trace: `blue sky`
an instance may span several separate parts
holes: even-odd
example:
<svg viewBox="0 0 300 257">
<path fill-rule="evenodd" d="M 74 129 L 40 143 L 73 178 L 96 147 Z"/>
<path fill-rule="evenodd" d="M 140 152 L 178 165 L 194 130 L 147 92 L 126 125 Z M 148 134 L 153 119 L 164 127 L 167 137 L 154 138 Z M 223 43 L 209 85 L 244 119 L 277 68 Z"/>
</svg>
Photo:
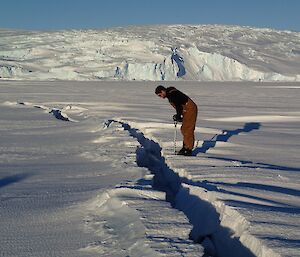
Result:
<svg viewBox="0 0 300 257">
<path fill-rule="evenodd" d="M 167 24 L 228 24 L 291 30 L 296 31 L 300 31 L 300 0 L 0 0 L 0 28 L 32 29 L 45 30 L 68 29 L 73 28 L 77 29 L 96 28 L 107 28 L 119 26 L 136 25 Z"/>
</svg>

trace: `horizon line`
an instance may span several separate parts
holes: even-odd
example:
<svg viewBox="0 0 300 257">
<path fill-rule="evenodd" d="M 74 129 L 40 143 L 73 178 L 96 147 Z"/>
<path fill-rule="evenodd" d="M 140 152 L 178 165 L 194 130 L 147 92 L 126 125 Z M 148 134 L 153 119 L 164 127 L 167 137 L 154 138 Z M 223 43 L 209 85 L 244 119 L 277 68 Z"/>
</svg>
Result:
<svg viewBox="0 0 300 257">
<path fill-rule="evenodd" d="M 211 26 L 238 27 L 244 28 L 259 29 L 265 29 L 284 32 L 285 31 L 299 33 L 300 31 L 295 30 L 291 29 L 281 29 L 272 27 L 264 26 L 260 27 L 248 25 L 233 24 L 211 23 L 162 23 L 160 24 L 135 24 L 119 25 L 115 25 L 108 27 L 81 27 L 83 28 L 77 27 L 55 28 L 36 29 L 30 28 L 20 28 L 6 27 L 4 28 L 0 27 L 0 30 L 5 31 L 5 30 L 10 31 L 12 30 L 17 31 L 22 31 L 43 32 L 65 31 L 76 30 L 106 30 L 122 28 L 147 27 L 171 26 Z"/>
</svg>

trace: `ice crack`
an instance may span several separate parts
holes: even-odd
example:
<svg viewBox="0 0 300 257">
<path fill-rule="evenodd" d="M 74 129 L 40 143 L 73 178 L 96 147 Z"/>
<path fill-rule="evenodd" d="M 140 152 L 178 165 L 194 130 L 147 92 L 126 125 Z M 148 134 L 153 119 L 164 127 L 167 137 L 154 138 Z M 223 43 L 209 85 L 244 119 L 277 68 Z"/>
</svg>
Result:
<svg viewBox="0 0 300 257">
<path fill-rule="evenodd" d="M 120 124 L 127 132 L 139 142 L 140 146 L 136 149 L 136 157 L 138 166 L 148 168 L 154 176 L 153 183 L 154 188 L 165 192 L 167 201 L 171 203 L 172 207 L 181 211 L 185 214 L 193 228 L 190 233 L 190 237 L 194 242 L 202 244 L 205 249 L 205 256 L 224 257 L 229 256 L 233 257 L 278 256 L 278 255 L 261 244 L 258 239 L 247 233 L 247 223 L 239 213 L 221 203 L 212 203 L 209 198 L 208 194 L 205 196 L 206 189 L 189 182 L 187 178 L 179 175 L 176 171 L 169 167 L 162 153 L 162 149 L 158 143 L 148 138 L 139 130 L 122 121 L 110 120 L 105 123 L 109 125 L 115 121 Z M 235 227 L 238 223 L 238 228 Z"/>
</svg>

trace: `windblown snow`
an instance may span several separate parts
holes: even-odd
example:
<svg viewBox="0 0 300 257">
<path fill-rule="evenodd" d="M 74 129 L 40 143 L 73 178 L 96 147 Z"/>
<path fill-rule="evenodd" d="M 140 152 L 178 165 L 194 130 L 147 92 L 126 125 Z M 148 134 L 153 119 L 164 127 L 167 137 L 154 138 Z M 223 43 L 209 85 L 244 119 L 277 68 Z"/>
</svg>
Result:
<svg viewBox="0 0 300 257">
<path fill-rule="evenodd" d="M 148 80 L 153 81 L 168 80 L 225 81 L 300 81 L 300 33 L 296 32 L 233 26 L 209 25 L 167 25 L 163 26 L 134 27 L 99 30 L 74 30 L 50 32 L 0 30 L 0 79 L 29 80 Z"/>
</svg>

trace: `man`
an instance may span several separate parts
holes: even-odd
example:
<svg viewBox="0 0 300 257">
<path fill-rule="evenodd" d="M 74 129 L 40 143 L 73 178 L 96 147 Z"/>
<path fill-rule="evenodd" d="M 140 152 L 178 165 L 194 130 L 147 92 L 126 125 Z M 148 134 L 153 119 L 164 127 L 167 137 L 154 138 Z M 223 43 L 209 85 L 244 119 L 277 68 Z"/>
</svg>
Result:
<svg viewBox="0 0 300 257">
<path fill-rule="evenodd" d="M 155 92 L 159 97 L 163 98 L 167 98 L 172 106 L 176 109 L 176 113 L 173 117 L 173 120 L 177 122 L 182 122 L 181 131 L 183 138 L 183 146 L 181 150 L 176 154 L 180 155 L 191 156 L 192 154 L 192 150 L 194 146 L 195 136 L 194 138 L 194 133 L 197 116 L 197 105 L 186 95 L 174 87 L 170 87 L 166 88 L 160 85 L 156 88 Z"/>
</svg>

